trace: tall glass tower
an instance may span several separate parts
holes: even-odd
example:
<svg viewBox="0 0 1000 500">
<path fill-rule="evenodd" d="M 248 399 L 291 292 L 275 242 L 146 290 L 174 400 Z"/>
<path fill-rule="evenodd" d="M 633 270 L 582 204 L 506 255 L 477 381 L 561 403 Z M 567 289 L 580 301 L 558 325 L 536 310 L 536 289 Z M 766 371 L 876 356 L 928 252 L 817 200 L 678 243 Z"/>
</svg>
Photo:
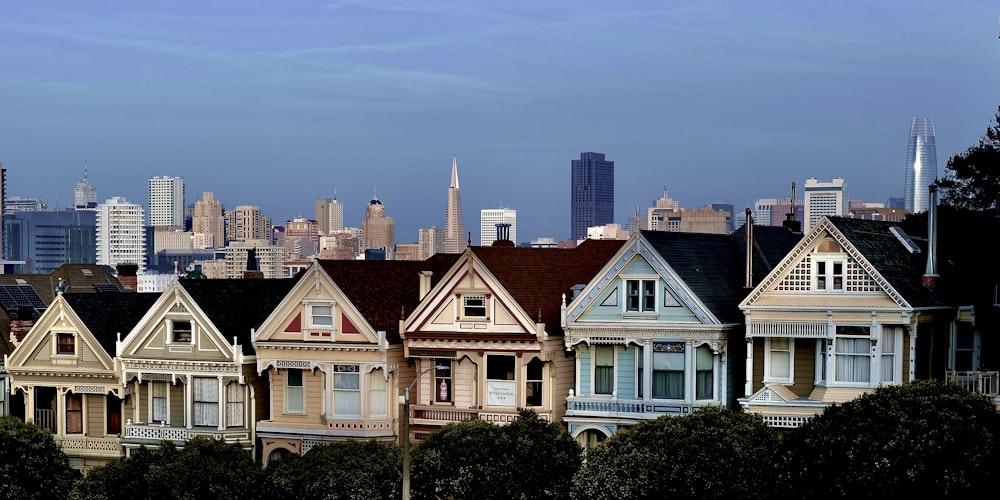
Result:
<svg viewBox="0 0 1000 500">
<path fill-rule="evenodd" d="M 603 153 L 585 152 L 580 154 L 580 160 L 571 160 L 571 238 L 575 241 L 586 239 L 588 227 L 610 224 L 614 222 L 614 162 L 606 159 Z"/>
<path fill-rule="evenodd" d="M 922 117 L 915 117 L 912 121 L 908 143 L 905 170 L 905 177 L 904 208 L 911 213 L 927 211 L 929 202 L 928 186 L 936 181 L 937 175 L 937 158 L 934 127 L 930 118 Z"/>
</svg>

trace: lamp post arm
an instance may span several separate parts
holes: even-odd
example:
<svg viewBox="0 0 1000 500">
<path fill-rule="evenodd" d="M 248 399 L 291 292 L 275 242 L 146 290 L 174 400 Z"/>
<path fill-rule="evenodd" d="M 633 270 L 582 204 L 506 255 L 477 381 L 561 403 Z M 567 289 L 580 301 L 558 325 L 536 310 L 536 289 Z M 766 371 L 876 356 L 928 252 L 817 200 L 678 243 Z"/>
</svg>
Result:
<svg viewBox="0 0 1000 500">
<path fill-rule="evenodd" d="M 420 372 L 409 385 L 404 389 L 403 400 L 402 431 L 401 435 L 402 449 L 402 500 L 410 500 L 410 452 L 409 433 L 410 411 L 410 393 L 413 388 L 422 377 L 422 376 L 435 369 L 436 365 Z"/>
</svg>

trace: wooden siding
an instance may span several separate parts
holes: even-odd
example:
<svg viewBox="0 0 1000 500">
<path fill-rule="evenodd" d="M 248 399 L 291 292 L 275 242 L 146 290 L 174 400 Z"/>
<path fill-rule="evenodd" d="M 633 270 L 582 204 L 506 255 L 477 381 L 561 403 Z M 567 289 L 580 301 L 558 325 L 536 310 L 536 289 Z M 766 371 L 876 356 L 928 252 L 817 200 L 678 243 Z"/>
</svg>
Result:
<svg viewBox="0 0 1000 500">
<path fill-rule="evenodd" d="M 795 339 L 794 346 L 794 366 L 793 383 L 790 387 L 791 391 L 800 397 L 804 397 L 808 396 L 815 386 L 816 341 L 816 339 L 808 338 Z"/>
<path fill-rule="evenodd" d="M 636 372 L 637 368 L 636 357 L 636 347 L 630 344 L 627 349 L 623 350 L 616 346 L 615 351 L 617 358 L 617 395 L 619 399 L 632 399 L 637 397 L 636 384 Z"/>
<path fill-rule="evenodd" d="M 83 394 L 85 417 L 87 422 L 86 433 L 88 437 L 104 437 L 106 434 L 106 426 L 105 422 L 106 416 L 105 400 L 108 398 L 104 395 Z"/>
<path fill-rule="evenodd" d="M 756 337 L 752 339 L 753 358 L 752 387 L 751 395 L 764 387 L 763 379 L 764 375 L 764 351 L 765 339 L 763 338 Z"/>
<path fill-rule="evenodd" d="M 169 425 L 173 427 L 181 427 L 185 426 L 185 393 L 187 388 L 185 384 L 180 383 L 169 385 L 168 389 L 169 409 Z M 143 401 L 144 405 L 149 405 L 148 392 L 152 388 L 146 384 L 143 393 Z M 149 419 L 150 411 L 143 411 L 142 416 L 144 421 Z"/>
<path fill-rule="evenodd" d="M 579 394 L 576 396 L 585 397 L 591 397 L 592 395 L 591 351 L 592 347 L 588 344 L 579 344 L 580 366 L 579 375 Z"/>
</svg>

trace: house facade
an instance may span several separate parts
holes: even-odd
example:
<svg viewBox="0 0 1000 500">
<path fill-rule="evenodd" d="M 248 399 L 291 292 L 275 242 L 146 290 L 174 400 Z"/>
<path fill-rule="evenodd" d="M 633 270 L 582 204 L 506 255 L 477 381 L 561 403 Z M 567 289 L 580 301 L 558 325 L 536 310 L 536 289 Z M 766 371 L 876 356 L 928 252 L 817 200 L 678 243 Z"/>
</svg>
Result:
<svg viewBox="0 0 1000 500">
<path fill-rule="evenodd" d="M 564 352 L 560 318 L 562 296 L 571 294 L 574 286 L 584 286 L 625 242 L 587 240 L 574 249 L 544 249 L 517 247 L 507 240 L 500 240 L 491 247 L 468 247 L 406 320 L 402 327 L 405 356 L 413 362 L 417 373 L 410 396 L 413 435 L 418 438 L 451 422 L 476 419 L 502 424 L 515 420 L 521 408 L 532 408 L 544 419 L 560 421 L 565 413 L 565 398 L 573 384 L 574 360 Z"/>
<path fill-rule="evenodd" d="M 439 276 L 457 259 L 457 255 L 441 254 L 425 261 L 379 261 L 327 260 L 314 262 L 256 333 L 254 344 L 257 354 L 257 372 L 269 382 L 270 403 L 269 418 L 258 421 L 256 430 L 264 464 L 287 454 L 303 454 L 317 444 L 350 439 L 397 440 L 399 431 L 399 406 L 397 402 L 401 381 L 407 383 L 414 378 L 414 368 L 406 363 L 399 333 L 400 318 L 404 311 L 414 309 L 429 289 L 435 275 Z"/>
<path fill-rule="evenodd" d="M 970 329 L 969 314 L 944 302 L 935 289 L 934 239 L 914 238 L 892 222 L 829 217 L 822 219 L 795 248 L 740 305 L 746 319 L 746 397 L 739 402 L 748 411 L 761 414 L 772 427 L 797 427 L 829 405 L 853 399 L 881 384 L 904 384 L 930 375 L 929 364 L 951 350 L 955 335 Z"/>
<path fill-rule="evenodd" d="M 266 418 L 269 404 L 265 383 L 258 378 L 252 342 L 253 333 L 295 284 L 292 279 L 218 279 L 214 280 L 184 280 L 173 283 L 158 298 L 127 336 L 117 343 L 116 350 L 120 362 L 119 381 L 125 396 L 123 443 L 127 453 L 140 446 L 155 446 L 166 439 L 181 447 L 185 440 L 198 436 L 205 436 L 239 444 L 250 451 L 254 448 L 254 424 L 258 418 Z"/>
<path fill-rule="evenodd" d="M 575 358 L 575 383 L 568 396 L 565 420 L 569 433 L 586 447 L 599 442 L 621 428 L 664 415 L 684 415 L 704 406 L 732 405 L 742 390 L 743 324 L 736 304 L 747 291 L 742 280 L 747 274 L 745 232 L 732 235 L 642 231 L 633 235 L 605 266 L 563 309 L 564 346 Z M 779 246 L 778 252 L 789 249 L 800 236 L 784 228 L 761 228 L 758 232 L 771 236 L 759 239 L 749 247 L 757 249 L 758 275 L 766 274 L 767 254 L 758 249 Z"/>
</svg>

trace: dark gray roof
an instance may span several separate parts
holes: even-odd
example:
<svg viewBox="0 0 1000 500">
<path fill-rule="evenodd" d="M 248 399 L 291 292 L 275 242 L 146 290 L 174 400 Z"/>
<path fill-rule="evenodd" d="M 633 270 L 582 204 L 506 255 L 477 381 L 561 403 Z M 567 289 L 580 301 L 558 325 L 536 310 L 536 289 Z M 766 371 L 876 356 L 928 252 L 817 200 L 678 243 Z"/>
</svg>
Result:
<svg viewBox="0 0 1000 500">
<path fill-rule="evenodd" d="M 215 325 L 228 343 L 235 337 L 242 346 L 243 353 L 249 355 L 254 354 L 250 329 L 257 329 L 289 292 L 302 273 L 295 278 L 283 279 L 212 279 L 180 280 L 181 285 Z"/>
<path fill-rule="evenodd" d="M 116 357 L 116 344 L 119 334 L 124 339 L 159 298 L 159 293 L 116 293 L 112 294 L 92 293 L 66 293 L 62 296 L 111 358 Z"/>
<path fill-rule="evenodd" d="M 730 323 L 741 323 L 744 317 L 737 306 L 752 288 L 746 287 L 746 274 L 745 259 L 746 236 L 743 230 L 728 234 L 717 234 L 651 231 L 642 231 L 642 234 L 699 299 L 720 321 Z M 754 247 L 753 286 L 763 279 L 775 264 L 791 250 L 802 235 L 780 227 L 754 226 Z"/>
</svg>

